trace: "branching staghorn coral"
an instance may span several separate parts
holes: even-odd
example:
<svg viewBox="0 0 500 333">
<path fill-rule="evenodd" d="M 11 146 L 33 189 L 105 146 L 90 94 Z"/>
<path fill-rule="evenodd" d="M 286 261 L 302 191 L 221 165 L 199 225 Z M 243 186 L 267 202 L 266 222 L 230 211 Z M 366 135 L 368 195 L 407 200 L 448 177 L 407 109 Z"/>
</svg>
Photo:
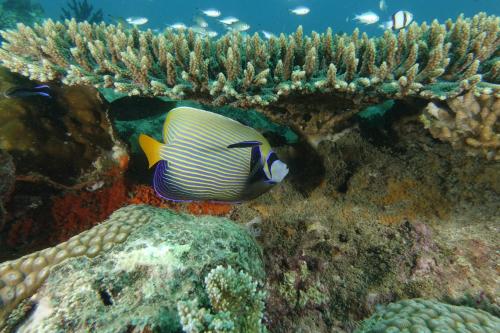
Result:
<svg viewBox="0 0 500 333">
<path fill-rule="evenodd" d="M 236 33 L 228 34 L 216 40 L 199 36 L 190 30 L 175 32 L 169 29 L 160 34 L 112 25 L 79 23 L 73 20 L 62 23 L 49 20 L 32 28 L 19 24 L 17 30 L 1 32 L 5 41 L 0 52 L 0 62 L 10 70 L 40 81 L 60 80 L 67 85 L 86 84 L 107 88 L 131 95 L 164 96 L 174 99 L 191 99 L 214 105 L 230 104 L 245 108 L 256 107 L 274 120 L 286 122 L 305 135 L 326 133 L 367 105 L 379 102 L 383 99 L 413 97 L 445 100 L 471 90 L 477 93 L 500 95 L 500 18 L 481 13 L 471 18 L 459 17 L 454 21 L 413 24 L 397 33 L 387 30 L 381 37 L 371 38 L 357 29 L 351 34 L 334 34 L 330 28 L 324 33 L 314 32 L 307 37 L 300 26 L 294 34 L 273 37 L 268 41 L 262 40 L 258 34 L 248 36 Z"/>
<path fill-rule="evenodd" d="M 476 96 L 470 91 L 467 94 L 447 100 L 445 105 L 440 105 L 430 101 L 421 117 L 421 119 L 425 126 L 435 138 L 451 143 L 453 147 L 465 149 L 469 154 L 476 155 L 482 155 L 488 159 L 500 161 L 500 99 L 484 94 Z"/>
</svg>

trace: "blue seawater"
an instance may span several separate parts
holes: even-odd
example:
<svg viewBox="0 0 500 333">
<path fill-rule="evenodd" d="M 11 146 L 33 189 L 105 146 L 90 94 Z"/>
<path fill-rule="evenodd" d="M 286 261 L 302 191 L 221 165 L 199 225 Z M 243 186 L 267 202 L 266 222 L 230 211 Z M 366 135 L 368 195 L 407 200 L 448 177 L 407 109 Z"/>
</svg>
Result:
<svg viewBox="0 0 500 333">
<path fill-rule="evenodd" d="M 456 18 L 461 12 L 468 16 L 472 16 L 478 12 L 483 11 L 491 15 L 500 15 L 500 1 L 496 0 L 386 0 L 387 10 L 382 12 L 379 8 L 379 0 L 336 1 L 332 0 L 214 0 L 206 1 L 170 0 L 88 0 L 89 4 L 104 11 L 104 20 L 111 22 L 116 19 L 137 16 L 147 17 L 149 22 L 140 28 L 163 29 L 166 25 L 178 22 L 182 22 L 189 26 L 194 24 L 193 17 L 200 14 L 200 9 L 215 8 L 221 11 L 221 17 L 228 16 L 234 16 L 247 23 L 251 26 L 249 33 L 264 30 L 277 34 L 281 32 L 289 33 L 295 30 L 298 25 L 302 25 L 305 32 L 316 31 L 323 31 L 330 26 L 337 32 L 342 31 L 350 33 L 356 27 L 372 36 L 381 33 L 382 29 L 378 28 L 378 24 L 387 21 L 393 13 L 399 10 L 407 10 L 414 14 L 415 21 L 419 23 L 423 21 L 432 22 L 435 18 L 442 22 L 449 18 Z M 57 20 L 61 13 L 61 8 L 66 6 L 68 0 L 47 0 L 41 2 L 47 16 Z M 354 15 L 371 10 L 380 15 L 380 21 L 372 25 L 362 25 L 353 20 Z M 305 6 L 310 8 L 310 14 L 303 16 L 293 15 L 288 11 L 298 6 Z M 210 28 L 220 33 L 224 32 L 223 26 L 214 19 L 207 19 Z"/>
</svg>

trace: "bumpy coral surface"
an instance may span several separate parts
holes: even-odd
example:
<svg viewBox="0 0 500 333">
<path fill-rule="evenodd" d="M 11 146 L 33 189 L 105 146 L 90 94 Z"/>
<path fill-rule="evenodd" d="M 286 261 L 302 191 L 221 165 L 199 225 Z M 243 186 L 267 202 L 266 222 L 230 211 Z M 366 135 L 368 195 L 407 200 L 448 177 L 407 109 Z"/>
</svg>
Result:
<svg viewBox="0 0 500 333">
<path fill-rule="evenodd" d="M 133 228 L 149 220 L 147 215 L 140 215 L 140 210 L 133 212 L 129 209 L 129 211 L 116 212 L 108 221 L 99 225 L 72 238 L 66 242 L 61 243 L 55 247 L 36 252 L 13 261 L 9 261 L 5 262 L 0 265 L 0 293 L 1 297 L 0 308 L 0 318 L 4 318 L 6 314 L 22 300 L 34 293 L 39 286 L 43 283 L 49 274 L 50 268 L 70 257 L 80 256 L 84 255 L 90 258 L 95 257 L 102 250 L 109 250 L 114 244 L 122 242 L 126 239 Z"/>
<path fill-rule="evenodd" d="M 418 299 L 406 300 L 390 304 L 379 309 L 371 318 L 364 321 L 361 327 L 354 332 L 359 333 L 395 333 L 404 332 L 427 333 L 450 332 L 473 333 L 477 332 L 494 333 L 500 331 L 500 318 L 494 316 L 484 311 L 464 306 L 455 306 L 430 300 Z"/>
<path fill-rule="evenodd" d="M 450 99 L 446 101 L 445 105 L 440 105 L 433 102 L 429 103 L 421 119 L 434 137 L 451 143 L 453 147 L 462 148 L 472 155 L 481 155 L 492 160 L 500 160 L 500 99 L 489 95 L 483 95 L 475 96 L 471 91 L 465 95 Z"/>
<path fill-rule="evenodd" d="M 21 329 L 32 329 L 54 331 L 64 330 L 79 331 L 97 330 L 101 332 L 123 331 L 132 328 L 158 330 L 165 332 L 176 332 L 181 328 L 177 313 L 177 302 L 193 296 L 206 302 L 203 284 L 204 276 L 213 268 L 220 264 L 232 266 L 244 271 L 257 280 L 263 280 L 264 274 L 260 250 L 251 236 L 242 228 L 230 221 L 212 217 L 196 218 L 185 215 L 178 215 L 166 209 L 132 205 L 118 210 L 105 222 L 53 248 L 38 252 L 14 261 L 4 263 L 0 266 L 2 303 L 0 313 L 4 319 L 16 304 L 39 289 L 36 297 L 25 302 L 25 307 L 19 307 L 6 322 L 7 326 L 22 324 Z M 23 314 L 27 306 L 37 305 L 30 314 Z"/>
</svg>

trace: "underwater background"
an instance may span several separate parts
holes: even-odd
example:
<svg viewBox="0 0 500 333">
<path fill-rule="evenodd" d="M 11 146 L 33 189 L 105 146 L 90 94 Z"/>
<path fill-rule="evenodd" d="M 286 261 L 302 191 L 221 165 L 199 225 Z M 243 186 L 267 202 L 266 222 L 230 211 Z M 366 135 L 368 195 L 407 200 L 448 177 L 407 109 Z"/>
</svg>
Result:
<svg viewBox="0 0 500 333">
<path fill-rule="evenodd" d="M 103 0 L 93 5 L 102 9 L 105 14 L 104 18 L 108 21 L 113 18 L 136 16 L 148 17 L 149 21 L 145 28 L 156 29 L 163 29 L 166 24 L 172 24 L 176 22 L 183 22 L 187 25 L 192 24 L 192 18 L 202 10 L 212 8 L 220 10 L 223 16 L 234 16 L 251 25 L 250 33 L 263 30 L 278 34 L 282 32 L 287 33 L 294 31 L 298 25 L 303 25 L 304 29 L 308 33 L 313 30 L 322 31 L 331 26 L 335 31 L 351 32 L 357 26 L 371 35 L 384 32 L 376 26 L 363 26 L 351 20 L 355 15 L 371 10 L 376 12 L 380 15 L 381 21 L 386 21 L 395 12 L 399 10 L 407 10 L 413 13 L 417 22 L 425 21 L 430 22 L 434 19 L 443 21 L 451 17 L 455 17 L 462 13 L 469 16 L 481 11 L 496 15 L 500 14 L 500 5 L 494 0 L 441 0 L 437 1 L 391 0 L 386 1 L 387 8 L 384 12 L 379 9 L 379 1 L 375 0 L 345 1 L 335 1 L 319 0 L 307 1 L 291 0 L 217 1 L 204 1 L 150 0 L 139 1 L 117 0 Z M 42 2 L 46 17 L 59 18 L 61 10 L 67 3 L 63 0 L 51 0 Z M 299 6 L 308 6 L 311 11 L 308 15 L 302 16 L 290 15 L 289 10 Z M 221 25 L 212 23 L 211 27 L 216 26 L 217 30 L 221 31 Z M 350 22 L 345 22 L 348 17 Z"/>
<path fill-rule="evenodd" d="M 103 0 L 0 0 L 0 332 L 318 332 L 322 333 L 415 332 L 500 332 L 500 21 L 500 2 L 496 0 L 231 1 Z"/>
</svg>

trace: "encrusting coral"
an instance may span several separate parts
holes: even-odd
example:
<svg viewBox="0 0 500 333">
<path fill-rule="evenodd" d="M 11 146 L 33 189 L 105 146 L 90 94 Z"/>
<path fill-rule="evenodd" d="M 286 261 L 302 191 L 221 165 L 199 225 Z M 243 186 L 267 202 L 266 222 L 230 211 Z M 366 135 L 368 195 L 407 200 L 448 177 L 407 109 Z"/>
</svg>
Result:
<svg viewBox="0 0 500 333">
<path fill-rule="evenodd" d="M 430 131 L 434 138 L 449 142 L 455 147 L 459 148 L 463 148 L 469 153 L 473 155 L 482 155 L 491 160 L 500 160 L 500 99 L 494 97 L 489 95 L 484 95 L 475 96 L 472 92 L 468 92 L 467 94 L 446 100 L 446 105 L 440 105 L 430 101 L 421 117 L 424 124 Z"/>
<path fill-rule="evenodd" d="M 252 36 L 230 33 L 216 40 L 196 35 L 192 30 L 175 31 L 168 29 L 159 34 L 125 28 L 121 25 L 91 24 L 67 20 L 63 23 L 49 20 L 32 28 L 19 23 L 17 30 L 2 31 L 5 41 L 0 52 L 0 61 L 6 68 L 39 81 L 59 80 L 68 85 L 87 84 L 102 88 L 110 88 L 129 95 L 164 96 L 174 99 L 190 99 L 214 105 L 230 104 L 245 108 L 255 107 L 269 115 L 272 119 L 290 123 L 302 133 L 311 134 L 328 131 L 357 113 L 364 105 L 373 104 L 387 98 L 417 97 L 427 99 L 448 99 L 469 90 L 477 94 L 500 95 L 500 18 L 481 13 L 471 18 L 459 17 L 454 21 L 413 24 L 397 33 L 387 30 L 381 37 L 371 38 L 357 29 L 351 34 L 334 34 L 330 28 L 324 33 L 313 32 L 306 37 L 300 25 L 294 34 L 273 37 L 268 41 L 262 40 L 257 33 Z"/>
</svg>

